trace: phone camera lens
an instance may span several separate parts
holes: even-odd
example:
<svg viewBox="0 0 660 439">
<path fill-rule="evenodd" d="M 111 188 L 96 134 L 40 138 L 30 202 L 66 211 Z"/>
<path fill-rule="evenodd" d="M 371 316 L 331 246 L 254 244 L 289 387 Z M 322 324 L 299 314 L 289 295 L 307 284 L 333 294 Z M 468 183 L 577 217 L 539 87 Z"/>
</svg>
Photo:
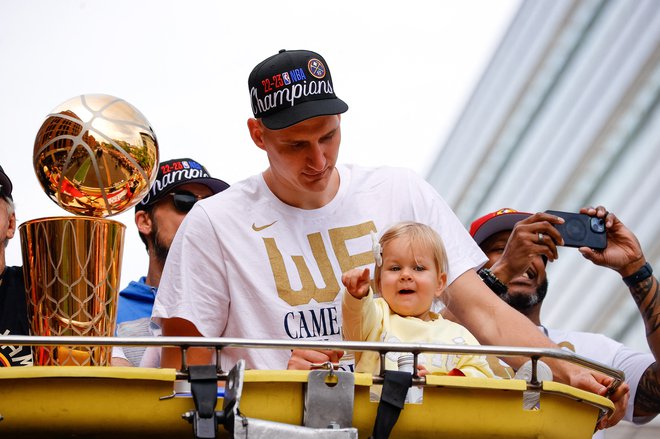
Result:
<svg viewBox="0 0 660 439">
<path fill-rule="evenodd" d="M 603 233 L 605 230 L 605 224 L 603 219 L 595 217 L 592 217 L 590 221 L 590 226 L 592 231 L 598 233 Z"/>
</svg>

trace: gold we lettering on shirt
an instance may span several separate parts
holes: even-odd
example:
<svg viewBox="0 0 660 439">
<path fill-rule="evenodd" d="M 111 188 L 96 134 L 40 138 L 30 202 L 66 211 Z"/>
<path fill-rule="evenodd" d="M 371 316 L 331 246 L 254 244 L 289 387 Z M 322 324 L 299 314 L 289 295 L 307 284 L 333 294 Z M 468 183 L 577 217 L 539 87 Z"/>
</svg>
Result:
<svg viewBox="0 0 660 439">
<path fill-rule="evenodd" d="M 301 290 L 294 290 L 291 285 L 290 278 L 287 272 L 283 256 L 277 245 L 275 238 L 263 238 L 269 259 L 279 297 L 292 306 L 307 304 L 313 299 L 320 303 L 333 301 L 341 289 L 338 280 L 343 272 L 353 268 L 374 262 L 373 254 L 371 250 L 351 255 L 346 245 L 347 241 L 364 236 L 369 236 L 371 231 L 376 231 L 375 223 L 369 221 L 358 225 L 336 228 L 328 230 L 333 254 L 339 265 L 341 273 L 335 273 L 332 267 L 329 251 L 319 231 L 306 236 L 319 271 L 322 276 L 325 287 L 318 287 L 315 283 L 308 266 L 303 256 L 295 255 L 290 256 L 301 280 Z"/>
</svg>

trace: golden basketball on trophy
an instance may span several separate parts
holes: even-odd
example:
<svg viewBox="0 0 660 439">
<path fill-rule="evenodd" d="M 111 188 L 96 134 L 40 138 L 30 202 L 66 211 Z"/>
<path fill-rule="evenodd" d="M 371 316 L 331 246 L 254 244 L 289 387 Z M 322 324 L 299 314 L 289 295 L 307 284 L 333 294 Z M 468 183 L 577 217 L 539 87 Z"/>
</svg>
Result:
<svg viewBox="0 0 660 439">
<path fill-rule="evenodd" d="M 125 225 L 105 218 L 122 212 L 137 204 L 147 193 L 156 176 L 159 158 L 156 136 L 147 119 L 134 107 L 124 100 L 108 95 L 94 94 L 77 96 L 62 103 L 48 114 L 36 136 L 33 157 L 35 173 L 46 194 L 61 207 L 76 216 L 45 218 L 28 221 L 19 227 L 24 264 L 32 334 L 47 336 L 110 336 L 114 335 Z M 111 349 L 107 347 L 56 346 L 35 348 L 35 365 L 109 365 Z"/>
<path fill-rule="evenodd" d="M 36 136 L 33 159 L 36 174 L 47 195 L 61 207 L 74 214 L 98 217 L 105 217 L 119 213 L 135 205 L 146 195 L 155 176 L 158 157 L 156 137 L 147 120 L 137 109 L 124 100 L 109 95 L 83 95 L 69 100 L 55 108 L 47 117 Z"/>
</svg>

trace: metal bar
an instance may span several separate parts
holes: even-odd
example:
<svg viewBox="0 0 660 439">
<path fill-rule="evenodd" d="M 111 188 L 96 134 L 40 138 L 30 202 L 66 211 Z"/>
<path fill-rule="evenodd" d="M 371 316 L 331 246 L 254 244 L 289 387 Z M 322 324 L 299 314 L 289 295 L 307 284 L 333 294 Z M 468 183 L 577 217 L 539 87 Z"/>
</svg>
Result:
<svg viewBox="0 0 660 439">
<path fill-rule="evenodd" d="M 388 352 L 425 352 L 482 355 L 493 355 L 501 357 L 512 357 L 519 356 L 540 358 L 544 357 L 560 359 L 600 372 L 612 377 L 618 382 L 615 387 L 626 378 L 623 372 L 569 351 L 558 349 L 503 346 L 484 346 L 450 345 L 427 343 L 396 343 L 374 342 L 332 341 L 300 341 L 247 339 L 215 337 L 101 337 L 79 336 L 25 336 L 11 335 L 9 336 L 0 336 L 0 345 L 20 345 L 41 346 L 50 345 L 103 346 L 132 346 L 191 347 L 206 347 L 219 349 L 230 348 L 300 349 L 363 351 L 374 351 L 383 355 Z"/>
<path fill-rule="evenodd" d="M 530 383 L 534 386 L 538 386 L 539 384 L 537 370 L 538 362 L 539 358 L 537 356 L 533 356 L 531 359 L 532 363 L 532 371 L 531 381 Z"/>
</svg>

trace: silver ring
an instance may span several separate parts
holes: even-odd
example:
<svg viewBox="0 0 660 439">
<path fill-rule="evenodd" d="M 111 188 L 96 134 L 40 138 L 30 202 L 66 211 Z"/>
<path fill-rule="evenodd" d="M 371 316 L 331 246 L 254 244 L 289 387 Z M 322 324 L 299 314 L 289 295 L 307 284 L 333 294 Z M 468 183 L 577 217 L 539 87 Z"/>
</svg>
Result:
<svg viewBox="0 0 660 439">
<path fill-rule="evenodd" d="M 538 234 L 538 243 L 540 244 L 544 243 L 544 234 L 540 232 Z"/>
</svg>

